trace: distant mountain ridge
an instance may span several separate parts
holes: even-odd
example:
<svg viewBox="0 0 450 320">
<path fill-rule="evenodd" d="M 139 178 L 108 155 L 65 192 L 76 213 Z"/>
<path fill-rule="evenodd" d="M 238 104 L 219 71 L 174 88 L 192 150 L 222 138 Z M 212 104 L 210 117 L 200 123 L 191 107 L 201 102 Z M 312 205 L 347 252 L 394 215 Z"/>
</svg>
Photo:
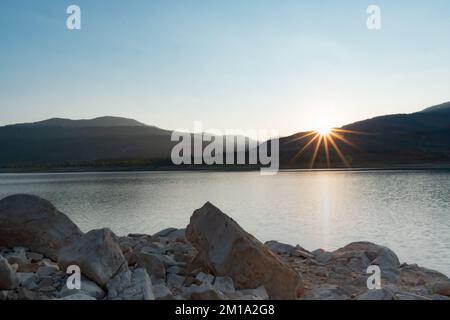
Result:
<svg viewBox="0 0 450 320">
<path fill-rule="evenodd" d="M 34 127 L 64 127 L 68 128 L 95 127 L 120 127 L 118 126 L 127 127 L 142 127 L 147 125 L 132 119 L 120 117 L 108 116 L 99 117 L 92 119 L 86 119 L 76 120 L 61 118 L 53 118 L 37 122 L 31 123 L 23 123 L 11 125 L 9 126 Z"/>
<path fill-rule="evenodd" d="M 171 131 L 147 125 L 132 119 L 106 116 L 89 120 L 75 120 L 55 118 L 37 122 L 11 125 L 0 127 L 0 168 L 36 168 L 89 166 L 98 167 L 118 166 L 125 168 L 136 165 L 143 168 L 173 167 L 171 161 L 171 150 L 178 141 L 171 141 Z M 351 167 L 367 168 L 406 165 L 450 165 L 450 101 L 415 113 L 386 115 L 360 121 L 343 126 L 342 129 L 363 134 L 344 133 L 341 135 L 357 148 L 351 146 L 336 139 L 336 144 L 341 150 Z M 309 148 L 298 159 L 294 156 L 308 144 L 308 139 L 295 139 L 302 137 L 305 131 L 280 139 L 280 160 L 281 168 L 309 168 L 314 148 Z M 315 168 L 324 168 L 328 165 L 323 147 L 318 150 Z M 331 150 L 329 160 L 332 168 L 345 167 L 338 154 Z"/>
<path fill-rule="evenodd" d="M 427 108 L 421 111 L 422 112 L 450 112 L 450 102 L 446 102 L 438 105 Z"/>
</svg>

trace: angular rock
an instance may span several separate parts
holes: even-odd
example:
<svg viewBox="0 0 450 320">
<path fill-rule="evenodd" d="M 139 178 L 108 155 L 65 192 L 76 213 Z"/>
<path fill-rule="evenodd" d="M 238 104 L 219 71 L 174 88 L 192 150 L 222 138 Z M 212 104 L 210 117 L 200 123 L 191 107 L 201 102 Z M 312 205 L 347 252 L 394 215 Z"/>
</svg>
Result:
<svg viewBox="0 0 450 320">
<path fill-rule="evenodd" d="M 320 263 L 325 264 L 331 261 L 333 257 L 333 254 L 330 252 L 326 251 L 322 249 L 319 249 L 312 252 L 316 261 Z"/>
<path fill-rule="evenodd" d="M 169 288 L 162 284 L 157 284 L 159 285 L 155 285 L 152 287 L 155 299 L 158 300 L 173 300 L 174 298 L 173 294 L 172 293 Z"/>
<path fill-rule="evenodd" d="M 177 231 L 178 229 L 170 227 L 160 231 L 153 235 L 154 238 L 158 238 L 165 237 L 169 236 L 171 233 Z"/>
<path fill-rule="evenodd" d="M 19 283 L 19 279 L 17 277 L 16 273 L 9 264 L 7 260 L 0 256 L 0 290 L 10 290 L 16 288 Z"/>
<path fill-rule="evenodd" d="M 240 293 L 247 297 L 249 296 L 253 297 L 252 300 L 265 300 L 269 299 L 269 296 L 264 286 L 261 286 L 255 289 L 250 289 L 240 290 Z"/>
<path fill-rule="evenodd" d="M 431 292 L 436 294 L 450 297 L 450 280 L 446 281 L 439 281 L 435 282 L 430 285 L 430 290 Z"/>
<path fill-rule="evenodd" d="M 39 281 L 39 280 L 38 276 L 34 273 L 17 273 L 17 276 L 19 281 L 19 285 L 26 288 L 30 290 L 35 290 L 33 289 L 37 288 L 37 284 Z"/>
<path fill-rule="evenodd" d="M 191 286 L 185 291 L 184 295 L 187 299 L 196 300 L 226 300 L 226 296 L 221 293 L 214 288 L 211 284 L 207 283 L 204 283 L 200 285 L 195 285 L 195 284 Z"/>
<path fill-rule="evenodd" d="M 355 256 L 359 254 L 364 254 L 368 259 L 368 263 L 374 265 L 378 265 L 382 269 L 388 269 L 397 268 L 401 265 L 397 256 L 393 251 L 386 247 L 378 245 L 368 242 L 354 242 L 334 252 L 333 253 L 335 259 L 342 257 L 348 257 Z"/>
<path fill-rule="evenodd" d="M 62 300 L 77 300 L 84 301 L 97 300 L 93 297 L 82 293 L 74 293 L 76 294 L 69 295 L 62 298 Z"/>
<path fill-rule="evenodd" d="M 167 285 L 171 288 L 178 288 L 182 287 L 185 280 L 185 277 L 175 274 L 168 274 L 167 279 Z"/>
<path fill-rule="evenodd" d="M 17 246 L 23 246 L 35 251 L 43 254 L 55 260 L 57 259 L 60 249 L 71 242 L 82 234 L 78 227 L 64 214 L 59 211 L 48 201 L 38 197 L 30 195 L 15 195 L 4 198 L 0 202 L 0 246 L 12 247 Z"/>
<path fill-rule="evenodd" d="M 216 277 L 213 285 L 216 290 L 225 294 L 231 294 L 235 292 L 235 289 L 233 281 L 230 277 Z"/>
<path fill-rule="evenodd" d="M 283 255 L 292 256 L 296 250 L 294 246 L 287 244 L 281 243 L 277 241 L 273 240 L 265 242 L 265 246 L 266 246 L 274 253 L 279 255 Z"/>
<path fill-rule="evenodd" d="M 198 264 L 216 276 L 230 276 L 234 281 L 236 288 L 244 289 L 265 286 L 271 298 L 276 299 L 296 299 L 303 290 L 302 278 L 294 269 L 283 262 L 259 241 L 245 231 L 232 219 L 208 202 L 202 208 L 195 211 L 186 232 L 186 237 L 199 252 L 193 263 Z"/>
<path fill-rule="evenodd" d="M 206 274 L 202 272 L 201 272 L 197 274 L 196 279 L 198 281 L 201 283 L 205 283 L 212 284 L 214 281 L 214 276 L 209 274 Z"/>
<path fill-rule="evenodd" d="M 158 255 L 151 253 L 146 252 L 142 250 L 138 257 L 137 266 L 146 269 L 148 274 L 152 277 L 159 279 L 166 279 L 166 270 L 164 262 L 162 257 Z"/>
<path fill-rule="evenodd" d="M 415 301 L 420 300 L 431 300 L 431 299 L 426 297 L 415 294 L 414 294 L 407 292 L 397 292 L 395 295 L 395 300 L 411 300 Z"/>
<path fill-rule="evenodd" d="M 344 290 L 335 285 L 331 284 L 323 284 L 315 286 L 312 290 L 307 292 L 303 298 L 307 300 L 349 300 L 350 298 Z"/>
<path fill-rule="evenodd" d="M 150 278 L 144 268 L 138 268 L 132 272 L 128 269 L 124 270 L 108 282 L 107 286 L 108 292 L 108 299 L 113 300 L 155 300 L 155 298 L 152 287 L 152 283 Z"/>
<path fill-rule="evenodd" d="M 59 263 L 64 270 L 70 265 L 76 265 L 80 267 L 82 273 L 88 278 L 94 281 L 99 285 L 103 287 L 107 284 L 109 280 L 119 273 L 122 269 L 127 268 L 127 263 L 123 255 L 114 233 L 108 229 L 101 229 L 91 231 L 81 237 L 71 244 L 61 249 L 59 257 Z"/>
<path fill-rule="evenodd" d="M 0 290 L 0 301 L 3 301 L 8 299 L 8 291 L 4 290 Z"/>
<path fill-rule="evenodd" d="M 362 294 L 356 299 L 358 300 L 393 300 L 394 298 L 394 293 L 389 289 L 375 289 L 373 290 L 369 290 Z"/>
<path fill-rule="evenodd" d="M 102 299 L 105 295 L 105 293 L 102 288 L 99 287 L 96 283 L 85 278 L 81 278 L 81 287 L 78 291 L 78 289 L 69 289 L 66 284 L 62 288 L 60 294 L 61 297 L 64 297 L 75 294 L 82 294 L 93 297 L 93 298 L 98 299 Z"/>
<path fill-rule="evenodd" d="M 31 260 L 31 262 L 37 262 L 43 259 L 44 258 L 42 254 L 33 252 L 27 252 L 26 255 L 27 258 Z"/>
<path fill-rule="evenodd" d="M 59 270 L 57 267 L 51 266 L 40 266 L 36 272 L 36 275 L 41 278 L 44 277 L 48 277 L 54 274 Z"/>
</svg>

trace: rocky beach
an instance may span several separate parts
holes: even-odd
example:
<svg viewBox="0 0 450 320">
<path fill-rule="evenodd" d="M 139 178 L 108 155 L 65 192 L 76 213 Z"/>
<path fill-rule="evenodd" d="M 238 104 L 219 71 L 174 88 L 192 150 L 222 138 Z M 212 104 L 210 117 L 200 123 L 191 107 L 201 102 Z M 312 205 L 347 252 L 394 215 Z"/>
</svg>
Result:
<svg viewBox="0 0 450 320">
<path fill-rule="evenodd" d="M 32 195 L 14 195 L 0 200 L 0 300 L 265 300 L 269 299 L 342 300 L 450 300 L 450 279 L 441 273 L 412 264 L 401 263 L 395 253 L 388 248 L 368 242 L 356 242 L 332 252 L 319 249 L 311 252 L 298 245 L 283 244 L 276 241 L 261 242 L 241 228 L 239 224 L 209 202 L 199 209 L 195 210 L 186 229 L 168 228 L 153 235 L 133 234 L 118 236 L 108 229 L 94 230 L 84 233 L 63 213 L 46 200 Z M 368 289 L 367 282 L 368 277 L 367 268 L 375 265 L 381 269 L 381 289 Z M 80 289 L 67 286 L 71 279 L 74 266 L 81 271 Z"/>
</svg>

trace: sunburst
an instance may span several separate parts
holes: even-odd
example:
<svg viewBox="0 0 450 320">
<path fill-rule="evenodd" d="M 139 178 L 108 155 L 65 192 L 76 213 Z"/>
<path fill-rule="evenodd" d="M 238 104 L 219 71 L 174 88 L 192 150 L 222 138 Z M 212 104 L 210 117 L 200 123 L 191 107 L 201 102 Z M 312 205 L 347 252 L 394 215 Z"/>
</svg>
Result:
<svg viewBox="0 0 450 320">
<path fill-rule="evenodd" d="M 304 152 L 312 147 L 313 149 L 313 154 L 309 165 L 311 169 L 313 168 L 322 145 L 325 152 L 327 167 L 330 168 L 330 150 L 334 150 L 344 165 L 347 167 L 351 166 L 349 162 L 336 142 L 337 140 L 354 148 L 359 149 L 359 147 L 344 137 L 344 134 L 364 134 L 363 132 L 327 127 L 322 127 L 309 132 L 288 142 L 289 143 L 305 139 L 308 139 L 307 143 L 294 155 L 292 161 L 296 161 Z"/>
</svg>

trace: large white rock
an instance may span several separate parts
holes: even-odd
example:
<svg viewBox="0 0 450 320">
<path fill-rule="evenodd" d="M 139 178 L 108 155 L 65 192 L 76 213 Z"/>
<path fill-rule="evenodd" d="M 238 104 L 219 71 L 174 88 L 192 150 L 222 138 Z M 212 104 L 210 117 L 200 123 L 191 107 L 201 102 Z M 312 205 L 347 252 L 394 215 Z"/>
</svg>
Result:
<svg viewBox="0 0 450 320">
<path fill-rule="evenodd" d="M 50 202 L 36 196 L 28 195 L 15 195 L 4 198 L 0 202 L 0 246 L 10 247 L 23 246 L 28 248 L 36 252 L 42 253 L 56 261 L 59 252 L 62 247 L 70 243 L 82 234 L 78 227 L 64 214 L 56 209 Z"/>
<path fill-rule="evenodd" d="M 88 278 L 94 281 L 99 285 L 103 287 L 107 284 L 109 280 L 117 274 L 123 269 L 128 268 L 127 263 L 122 253 L 116 237 L 113 232 L 108 229 L 101 229 L 88 232 L 70 245 L 61 249 L 59 257 L 59 264 L 65 269 L 70 265 L 76 265 L 80 267 L 82 273 Z"/>
<path fill-rule="evenodd" d="M 283 262 L 265 246 L 251 235 L 246 232 L 232 219 L 208 202 L 202 208 L 195 211 L 186 230 L 186 237 L 195 247 L 198 251 L 197 256 L 192 263 L 200 265 L 210 273 L 216 276 L 228 276 L 232 278 L 237 289 L 246 289 L 264 286 L 272 299 L 295 299 L 303 292 L 303 285 L 301 277 L 294 269 Z"/>
</svg>

